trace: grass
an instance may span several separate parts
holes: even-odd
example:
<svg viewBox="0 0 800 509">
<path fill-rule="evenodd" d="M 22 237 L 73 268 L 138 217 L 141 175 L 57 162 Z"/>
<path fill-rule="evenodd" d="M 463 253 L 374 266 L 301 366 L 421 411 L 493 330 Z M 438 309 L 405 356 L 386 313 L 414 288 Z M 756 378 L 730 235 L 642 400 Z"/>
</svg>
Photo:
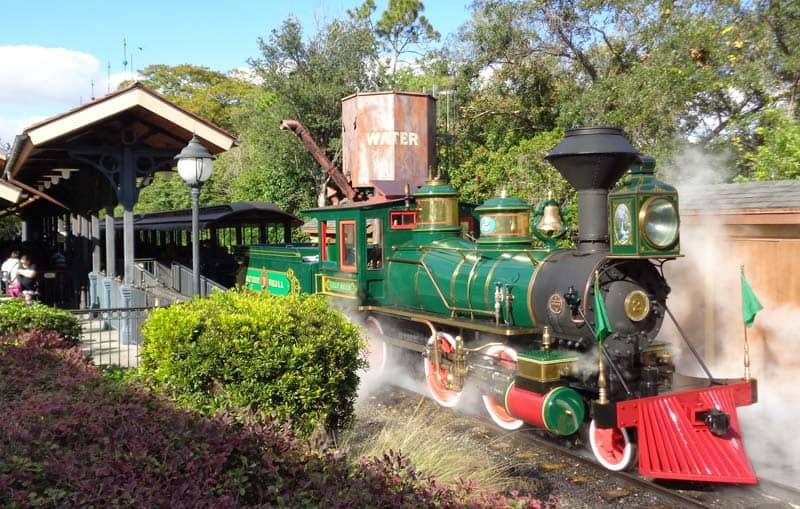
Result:
<svg viewBox="0 0 800 509">
<path fill-rule="evenodd" d="M 388 450 L 399 451 L 409 458 L 417 470 L 448 484 L 458 479 L 476 483 L 480 491 L 508 492 L 520 481 L 511 476 L 513 470 L 511 461 L 498 459 L 496 454 L 488 454 L 486 440 L 472 437 L 464 423 L 465 416 L 425 404 L 427 398 L 421 397 L 411 415 L 400 418 L 396 414 L 384 413 L 379 415 L 367 405 L 356 407 L 356 427 L 342 437 L 341 445 L 349 450 L 354 459 L 372 456 L 380 457 Z"/>
</svg>

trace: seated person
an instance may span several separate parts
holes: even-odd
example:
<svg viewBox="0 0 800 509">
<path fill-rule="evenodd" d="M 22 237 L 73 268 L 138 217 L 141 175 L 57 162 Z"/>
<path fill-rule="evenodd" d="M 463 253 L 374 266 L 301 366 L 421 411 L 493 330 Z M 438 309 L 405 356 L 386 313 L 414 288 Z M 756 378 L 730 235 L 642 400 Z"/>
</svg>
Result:
<svg viewBox="0 0 800 509">
<path fill-rule="evenodd" d="M 20 255 L 19 251 L 15 250 L 11 252 L 11 253 L 8 259 L 4 261 L 0 269 L 2 272 L 2 281 L 3 287 L 6 292 L 11 293 L 12 284 L 15 280 L 16 276 L 16 272 L 20 264 L 20 260 L 19 259 Z"/>
<path fill-rule="evenodd" d="M 20 266 L 17 270 L 16 277 L 21 289 L 26 302 L 31 302 L 37 291 L 36 279 L 37 275 L 36 267 L 32 264 L 29 255 L 23 255 L 20 259 Z"/>
</svg>

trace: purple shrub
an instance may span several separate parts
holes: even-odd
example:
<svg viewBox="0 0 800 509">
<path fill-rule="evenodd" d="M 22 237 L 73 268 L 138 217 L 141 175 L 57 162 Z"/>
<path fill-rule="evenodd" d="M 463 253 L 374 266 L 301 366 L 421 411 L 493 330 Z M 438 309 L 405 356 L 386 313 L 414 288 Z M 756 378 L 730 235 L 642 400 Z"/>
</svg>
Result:
<svg viewBox="0 0 800 509">
<path fill-rule="evenodd" d="M 86 363 L 77 348 L 60 348 L 54 336 L 32 332 L 13 340 L 7 336 L 0 341 L 0 448 L 0 507 L 215 507 L 432 507 L 443 508 L 480 507 L 543 507 L 539 502 L 525 497 L 506 498 L 477 494 L 470 484 L 449 488 L 417 473 L 404 456 L 390 451 L 381 458 L 366 459 L 354 466 L 342 452 L 310 446 L 266 416 L 243 410 L 220 412 L 209 418 L 183 409 L 137 385 L 108 383 L 94 366 Z"/>
</svg>

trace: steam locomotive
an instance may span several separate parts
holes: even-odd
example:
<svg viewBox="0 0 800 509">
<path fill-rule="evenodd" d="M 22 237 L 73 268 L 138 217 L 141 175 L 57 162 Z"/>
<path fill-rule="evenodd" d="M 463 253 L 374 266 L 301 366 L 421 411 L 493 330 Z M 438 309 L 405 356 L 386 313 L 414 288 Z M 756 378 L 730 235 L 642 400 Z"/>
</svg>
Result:
<svg viewBox="0 0 800 509">
<path fill-rule="evenodd" d="M 586 435 L 596 460 L 610 470 L 628 469 L 638 456 L 639 471 L 650 478 L 749 484 L 758 482 L 742 444 L 737 408 L 757 402 L 757 387 L 754 379 L 724 380 L 683 376 L 675 372 L 669 346 L 655 339 L 665 319 L 673 319 L 666 302 L 670 290 L 662 271 L 663 263 L 680 255 L 678 194 L 674 188 L 654 177 L 655 160 L 637 153 L 618 128 L 578 128 L 567 131 L 565 139 L 545 157 L 577 191 L 579 215 L 577 247 L 561 250 L 555 241 L 565 233 L 557 204 L 550 198 L 533 210 L 527 203 L 503 193 L 476 207 L 460 203 L 458 193 L 444 178 L 429 178 L 415 191 L 391 195 L 387 182 L 374 178 L 372 194 L 350 188 L 345 202 L 304 212 L 316 222 L 317 243 L 300 245 L 251 245 L 249 249 L 243 282 L 253 290 L 274 293 L 315 292 L 356 310 L 372 333 L 370 364 L 378 370 L 392 361 L 391 347 L 419 353 L 431 398 L 446 408 L 457 405 L 468 387 L 476 387 L 491 419 L 504 429 L 515 429 L 527 423 L 561 436 Z M 407 142 L 414 139 L 393 125 L 370 139 L 392 145 L 390 158 L 407 166 L 402 150 L 430 151 Z M 349 120 L 344 106 L 343 129 L 365 129 L 364 115 L 383 118 L 368 108 L 349 108 L 362 119 Z M 392 107 L 408 132 L 407 107 Z M 411 100 L 432 101 L 420 94 Z M 363 165 L 369 158 L 351 157 Z M 369 140 L 370 132 L 354 135 Z M 350 172 L 350 183 L 361 177 Z"/>
</svg>

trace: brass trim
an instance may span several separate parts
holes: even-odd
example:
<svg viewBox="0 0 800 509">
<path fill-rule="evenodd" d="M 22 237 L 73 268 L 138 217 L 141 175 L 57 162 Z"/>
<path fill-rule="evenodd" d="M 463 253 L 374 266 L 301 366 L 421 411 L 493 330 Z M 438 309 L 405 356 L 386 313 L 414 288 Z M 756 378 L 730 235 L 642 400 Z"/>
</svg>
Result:
<svg viewBox="0 0 800 509">
<path fill-rule="evenodd" d="M 477 274 L 477 268 L 478 264 L 481 260 L 481 258 L 474 259 L 474 261 L 468 277 L 467 288 L 467 304 L 471 312 L 473 310 L 472 301 L 472 286 Z M 470 317 L 474 319 L 474 313 L 471 313 Z"/>
<path fill-rule="evenodd" d="M 480 248 L 467 248 L 444 246 L 437 246 L 433 247 L 426 245 L 418 245 L 416 246 L 405 245 L 401 246 L 392 246 L 393 251 L 407 250 L 426 251 L 430 250 L 453 251 L 459 252 L 464 256 L 474 256 L 479 257 L 484 254 L 488 253 L 509 254 L 516 254 L 523 253 L 530 257 L 531 253 L 546 253 L 550 255 L 551 251 L 545 249 L 523 248 L 510 248 L 494 247 L 490 245 L 484 246 Z"/>
<path fill-rule="evenodd" d="M 391 258 L 390 261 L 398 263 L 404 263 L 416 265 L 424 270 L 445 308 L 449 310 L 454 317 L 459 312 L 463 312 L 478 313 L 488 315 L 494 315 L 493 311 L 476 310 L 474 309 L 462 308 L 452 305 L 448 300 L 437 281 L 436 281 L 430 268 L 423 260 L 424 256 L 419 260 L 415 260 L 396 258 Z M 418 268 L 415 278 L 415 289 L 418 302 L 419 300 L 419 292 L 417 284 L 420 271 Z"/>
<path fill-rule="evenodd" d="M 667 255 L 658 253 L 660 254 L 646 255 L 633 254 L 627 255 L 622 255 L 618 254 L 614 255 L 609 255 L 605 258 L 610 259 L 657 259 L 670 260 L 676 258 L 681 258 L 686 256 L 682 254 Z"/>
<path fill-rule="evenodd" d="M 472 323 L 462 317 L 461 319 L 455 319 L 429 313 L 409 311 L 401 309 L 383 307 L 381 306 L 359 306 L 358 311 L 369 311 L 388 315 L 414 319 L 416 321 L 424 322 L 424 320 L 454 327 L 482 332 L 486 332 L 509 337 L 528 335 L 537 333 L 538 329 L 534 328 L 510 327 L 499 327 L 492 324 Z"/>
<path fill-rule="evenodd" d="M 419 261 L 420 262 L 417 266 L 417 268 L 414 274 L 414 288 L 417 305 L 421 308 L 424 308 L 422 300 L 420 295 L 419 284 L 420 275 L 421 269 L 421 265 L 424 264 L 423 258 L 429 253 L 425 250 L 421 255 Z"/>
<path fill-rule="evenodd" d="M 252 257 L 259 255 L 269 255 L 270 257 L 281 258 L 301 258 L 302 256 L 300 252 L 295 252 L 287 254 L 284 252 L 282 253 L 278 251 L 273 252 L 268 250 L 260 250 L 256 248 L 252 252 L 249 256 Z"/>
<path fill-rule="evenodd" d="M 492 217 L 497 225 L 497 218 L 520 218 L 521 220 L 513 231 L 497 232 L 495 231 L 488 233 L 481 232 L 481 237 L 501 239 L 506 238 L 530 238 L 530 230 L 531 226 L 530 215 L 530 210 L 525 211 L 507 212 L 495 212 L 497 213 L 487 212 L 481 214 L 481 218 L 486 217 Z"/>
<path fill-rule="evenodd" d="M 315 279 L 315 284 L 318 293 L 324 295 L 352 300 L 358 300 L 358 295 L 351 295 L 340 293 L 328 292 L 325 287 L 325 279 L 331 279 L 351 281 L 357 283 L 356 279 L 345 278 L 317 273 Z"/>
<path fill-rule="evenodd" d="M 462 267 L 467 260 L 463 257 L 455 267 L 451 275 L 450 290 L 450 298 L 452 302 L 456 302 L 455 292 L 455 288 L 459 272 Z"/>
<path fill-rule="evenodd" d="M 582 296 L 582 307 L 583 319 L 576 320 L 572 319 L 573 323 L 579 324 L 580 323 L 586 323 L 587 312 L 587 308 L 589 301 L 589 292 L 591 288 L 593 288 L 595 273 L 598 273 L 607 260 L 607 257 L 601 257 L 593 267 L 586 281 Z"/>
<path fill-rule="evenodd" d="M 493 291 L 490 292 L 492 284 L 491 280 L 496 270 L 499 265 L 503 260 L 503 258 L 497 258 L 494 262 L 489 270 L 486 275 L 485 281 L 484 292 L 484 301 L 487 309 L 493 309 L 494 305 L 494 302 L 489 303 L 489 297 L 494 295 Z"/>
</svg>

